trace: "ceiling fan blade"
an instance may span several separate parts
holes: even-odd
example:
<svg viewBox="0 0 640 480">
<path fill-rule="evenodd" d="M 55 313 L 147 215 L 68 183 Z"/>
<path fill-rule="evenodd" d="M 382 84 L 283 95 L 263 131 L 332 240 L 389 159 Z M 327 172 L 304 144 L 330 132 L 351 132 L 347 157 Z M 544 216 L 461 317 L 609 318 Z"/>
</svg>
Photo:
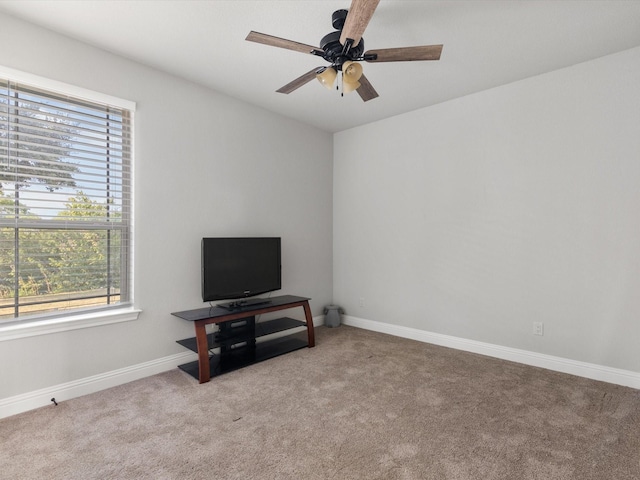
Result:
<svg viewBox="0 0 640 480">
<path fill-rule="evenodd" d="M 379 96 L 378 94 L 366 77 L 363 74 L 359 79 L 361 86 L 356 90 L 364 102 L 371 100 Z"/>
<path fill-rule="evenodd" d="M 376 54 L 377 58 L 373 60 L 366 60 L 369 62 L 383 62 L 406 61 L 439 60 L 443 46 L 444 45 L 432 45 L 428 46 L 405 47 L 373 50 L 366 51 L 364 56 Z"/>
<path fill-rule="evenodd" d="M 340 42 L 343 46 L 348 39 L 353 40 L 353 46 L 357 46 L 380 0 L 352 0 L 351 6 L 348 12 L 342 31 L 340 38 Z"/>
<path fill-rule="evenodd" d="M 291 82 L 277 90 L 278 93 L 288 94 L 306 84 L 312 80 L 316 78 L 317 71 L 321 69 L 321 67 L 315 67 L 315 68 L 297 78 Z"/>
<path fill-rule="evenodd" d="M 297 51 L 303 53 L 310 53 L 314 50 L 319 50 L 319 48 L 290 40 L 285 39 L 261 33 L 253 31 L 251 31 L 246 38 L 246 40 L 271 46 Z"/>
</svg>

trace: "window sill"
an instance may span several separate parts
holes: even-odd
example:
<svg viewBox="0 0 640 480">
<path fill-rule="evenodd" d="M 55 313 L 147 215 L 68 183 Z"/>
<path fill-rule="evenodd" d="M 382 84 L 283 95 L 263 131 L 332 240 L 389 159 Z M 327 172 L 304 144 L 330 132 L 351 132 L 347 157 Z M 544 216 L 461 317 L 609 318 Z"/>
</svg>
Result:
<svg viewBox="0 0 640 480">
<path fill-rule="evenodd" d="M 137 320 L 142 310 L 131 308 L 123 308 L 107 311 L 95 312 L 64 317 L 31 321 L 26 321 L 22 323 L 15 323 L 7 325 L 0 325 L 0 342 L 4 341 L 68 331 L 73 330 L 129 321 Z"/>
</svg>

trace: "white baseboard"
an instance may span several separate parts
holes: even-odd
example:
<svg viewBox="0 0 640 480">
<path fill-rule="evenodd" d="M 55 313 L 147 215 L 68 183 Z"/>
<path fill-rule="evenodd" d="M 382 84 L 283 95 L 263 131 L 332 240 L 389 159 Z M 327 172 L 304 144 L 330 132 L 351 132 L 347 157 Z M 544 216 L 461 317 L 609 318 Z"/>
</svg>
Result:
<svg viewBox="0 0 640 480">
<path fill-rule="evenodd" d="M 6 398 L 0 400 L 0 419 L 47 405 L 53 405 L 51 399 L 55 398 L 57 402 L 63 401 L 96 392 L 176 368 L 178 365 L 192 361 L 197 360 L 197 355 L 192 352 L 186 352 L 143 363 L 70 382 Z"/>
<path fill-rule="evenodd" d="M 182 364 L 197 360 L 197 355 L 192 352 L 185 352 L 158 359 L 70 382 L 6 398 L 0 400 L 0 419 L 13 415 L 52 404 L 52 397 L 58 402 L 67 400 L 99 391 L 173 369 Z M 313 317 L 314 326 L 324 325 L 324 315 Z"/>
<path fill-rule="evenodd" d="M 434 333 L 412 328 L 383 323 L 350 316 L 342 316 L 343 324 L 364 329 L 493 357 L 619 385 L 640 389 L 640 373 L 618 369 L 517 349 Z M 52 404 L 52 398 L 59 402 L 96 392 L 176 368 L 178 365 L 198 359 L 194 352 L 185 352 L 70 382 L 6 398 L 0 400 L 0 418 L 6 417 Z M 314 326 L 324 325 L 324 316 L 313 317 Z"/>
<path fill-rule="evenodd" d="M 524 350 L 506 347 L 487 343 L 400 326 L 373 321 L 351 316 L 343 316 L 342 320 L 345 325 L 351 326 L 455 349 L 489 356 L 546 369 L 633 388 L 640 389 L 640 373 L 593 364 Z"/>
</svg>

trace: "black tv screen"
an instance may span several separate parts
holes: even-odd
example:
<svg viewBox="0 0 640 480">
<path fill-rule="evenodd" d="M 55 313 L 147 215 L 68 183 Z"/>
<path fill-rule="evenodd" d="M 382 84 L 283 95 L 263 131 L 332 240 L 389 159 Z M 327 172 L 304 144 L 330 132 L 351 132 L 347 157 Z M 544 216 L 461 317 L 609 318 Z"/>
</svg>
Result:
<svg viewBox="0 0 640 480">
<path fill-rule="evenodd" d="M 204 302 L 208 301 L 243 298 L 261 294 L 281 289 L 281 239 L 277 237 L 242 237 L 230 238 L 202 238 L 202 297 Z"/>
</svg>

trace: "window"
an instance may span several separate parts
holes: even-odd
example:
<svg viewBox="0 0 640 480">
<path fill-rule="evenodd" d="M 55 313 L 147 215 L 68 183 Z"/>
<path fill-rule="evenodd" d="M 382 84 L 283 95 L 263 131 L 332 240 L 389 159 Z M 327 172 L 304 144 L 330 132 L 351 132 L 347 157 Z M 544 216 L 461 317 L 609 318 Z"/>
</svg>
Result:
<svg viewBox="0 0 640 480">
<path fill-rule="evenodd" d="M 132 108 L 86 99 L 28 84 L 0 78 L 0 324 L 39 314 L 58 314 L 127 305 L 131 303 L 130 261 L 131 227 L 131 136 Z"/>
</svg>

